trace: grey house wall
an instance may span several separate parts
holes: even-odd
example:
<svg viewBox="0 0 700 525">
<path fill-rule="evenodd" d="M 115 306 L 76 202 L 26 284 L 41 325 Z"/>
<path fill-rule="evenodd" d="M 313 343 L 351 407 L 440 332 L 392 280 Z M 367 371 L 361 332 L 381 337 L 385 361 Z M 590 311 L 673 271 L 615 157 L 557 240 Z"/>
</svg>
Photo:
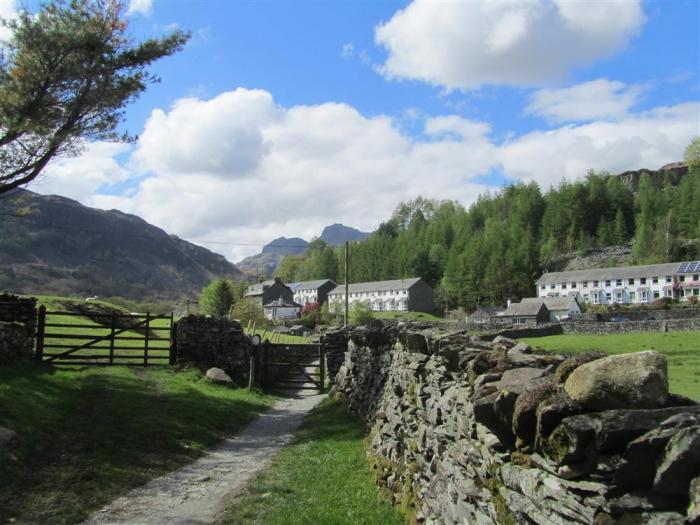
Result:
<svg viewBox="0 0 700 525">
<path fill-rule="evenodd" d="M 409 288 L 408 307 L 409 311 L 414 311 L 431 312 L 436 308 L 434 307 L 433 288 L 422 280 L 419 280 Z"/>
</svg>

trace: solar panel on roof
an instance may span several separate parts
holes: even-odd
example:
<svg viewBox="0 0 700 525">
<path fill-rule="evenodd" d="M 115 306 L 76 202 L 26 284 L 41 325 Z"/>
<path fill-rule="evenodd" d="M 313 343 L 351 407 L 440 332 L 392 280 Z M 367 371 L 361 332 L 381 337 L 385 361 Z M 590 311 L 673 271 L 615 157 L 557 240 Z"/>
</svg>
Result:
<svg viewBox="0 0 700 525">
<path fill-rule="evenodd" d="M 700 261 L 694 261 L 690 262 L 685 262 L 680 264 L 678 269 L 678 273 L 690 273 L 700 271 Z"/>
</svg>

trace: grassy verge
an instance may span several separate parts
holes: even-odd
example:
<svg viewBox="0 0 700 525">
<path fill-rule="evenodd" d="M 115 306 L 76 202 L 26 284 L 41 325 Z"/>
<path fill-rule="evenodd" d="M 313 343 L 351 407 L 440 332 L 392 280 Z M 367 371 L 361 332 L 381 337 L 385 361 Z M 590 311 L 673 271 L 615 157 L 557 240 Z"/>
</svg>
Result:
<svg viewBox="0 0 700 525">
<path fill-rule="evenodd" d="M 225 525 L 254 524 L 277 525 L 358 525 L 365 524 L 400 525 L 405 521 L 395 508 L 379 499 L 376 488 L 370 480 L 364 440 L 364 427 L 361 422 L 350 417 L 339 401 L 325 400 L 306 417 L 294 441 L 274 458 L 270 467 L 251 481 L 245 494 L 227 512 L 223 521 Z"/>
<path fill-rule="evenodd" d="M 655 350 L 665 354 L 668 360 L 670 391 L 700 400 L 700 332 L 690 332 L 650 333 L 635 333 L 604 335 L 559 335 L 536 338 L 526 338 L 520 339 L 533 346 L 568 354 L 573 354 L 595 350 L 600 350 L 610 354 L 616 354 L 634 352 L 644 350 Z"/>
<path fill-rule="evenodd" d="M 431 313 L 422 312 L 390 311 L 383 311 L 381 312 L 373 311 L 372 314 L 374 318 L 391 320 L 395 319 L 411 321 L 411 320 L 420 321 L 445 321 L 445 318 Z"/>
<path fill-rule="evenodd" d="M 170 369 L 130 369 L 125 367 L 64 369 L 26 362 L 0 368 L 0 425 L 16 431 L 18 435 L 11 447 L 0 449 L 0 524 L 15 518 L 15 523 L 77 523 L 90 513 L 132 488 L 198 457 L 204 449 L 217 443 L 223 436 L 234 432 L 265 410 L 273 402 L 270 396 L 211 385 L 195 370 L 177 371 Z"/>
</svg>

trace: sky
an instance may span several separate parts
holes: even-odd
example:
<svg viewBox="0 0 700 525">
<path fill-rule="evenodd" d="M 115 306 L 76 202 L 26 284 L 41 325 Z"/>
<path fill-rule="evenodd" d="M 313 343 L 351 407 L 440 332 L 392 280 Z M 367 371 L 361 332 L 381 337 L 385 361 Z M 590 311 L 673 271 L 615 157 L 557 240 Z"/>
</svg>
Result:
<svg viewBox="0 0 700 525">
<path fill-rule="evenodd" d="M 398 203 L 420 196 L 456 200 L 467 206 L 480 195 L 517 181 L 536 181 L 544 190 L 563 181 L 583 178 L 590 169 L 616 173 L 631 169 L 651 168 L 682 159 L 684 148 L 700 131 L 700 1 L 576 0 L 355 2 L 132 0 L 126 14 L 134 40 L 163 35 L 175 28 L 190 31 L 193 37 L 182 52 L 159 61 L 151 70 L 161 78 L 127 108 L 123 129 L 140 136 L 136 144 L 90 143 L 80 157 L 55 160 L 30 190 L 67 196 L 90 206 L 133 213 L 166 230 L 223 254 L 233 262 L 260 251 L 260 246 L 279 236 L 311 238 L 336 221 L 370 232 L 389 217 Z M 21 3 L 0 0 L 0 16 L 10 16 Z"/>
</svg>

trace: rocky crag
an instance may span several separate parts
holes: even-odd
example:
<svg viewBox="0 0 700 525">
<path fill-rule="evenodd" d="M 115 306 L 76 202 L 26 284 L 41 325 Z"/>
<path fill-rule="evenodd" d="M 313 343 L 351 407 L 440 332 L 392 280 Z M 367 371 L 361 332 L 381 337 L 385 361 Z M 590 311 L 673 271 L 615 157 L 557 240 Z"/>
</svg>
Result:
<svg viewBox="0 0 700 525">
<path fill-rule="evenodd" d="M 442 333 L 425 325 L 389 325 L 378 322 L 349 332 L 348 352 L 335 380 L 335 395 L 345 399 L 350 410 L 365 417 L 370 428 L 369 453 L 373 475 L 383 495 L 404 510 L 408 523 L 449 524 L 619 524 L 644 523 L 667 524 L 697 523 L 700 519 L 700 406 L 692 400 L 669 394 L 665 357 L 652 351 L 607 357 L 599 352 L 571 357 L 535 352 L 527 345 L 501 336 L 488 342 L 459 331 Z"/>
</svg>

